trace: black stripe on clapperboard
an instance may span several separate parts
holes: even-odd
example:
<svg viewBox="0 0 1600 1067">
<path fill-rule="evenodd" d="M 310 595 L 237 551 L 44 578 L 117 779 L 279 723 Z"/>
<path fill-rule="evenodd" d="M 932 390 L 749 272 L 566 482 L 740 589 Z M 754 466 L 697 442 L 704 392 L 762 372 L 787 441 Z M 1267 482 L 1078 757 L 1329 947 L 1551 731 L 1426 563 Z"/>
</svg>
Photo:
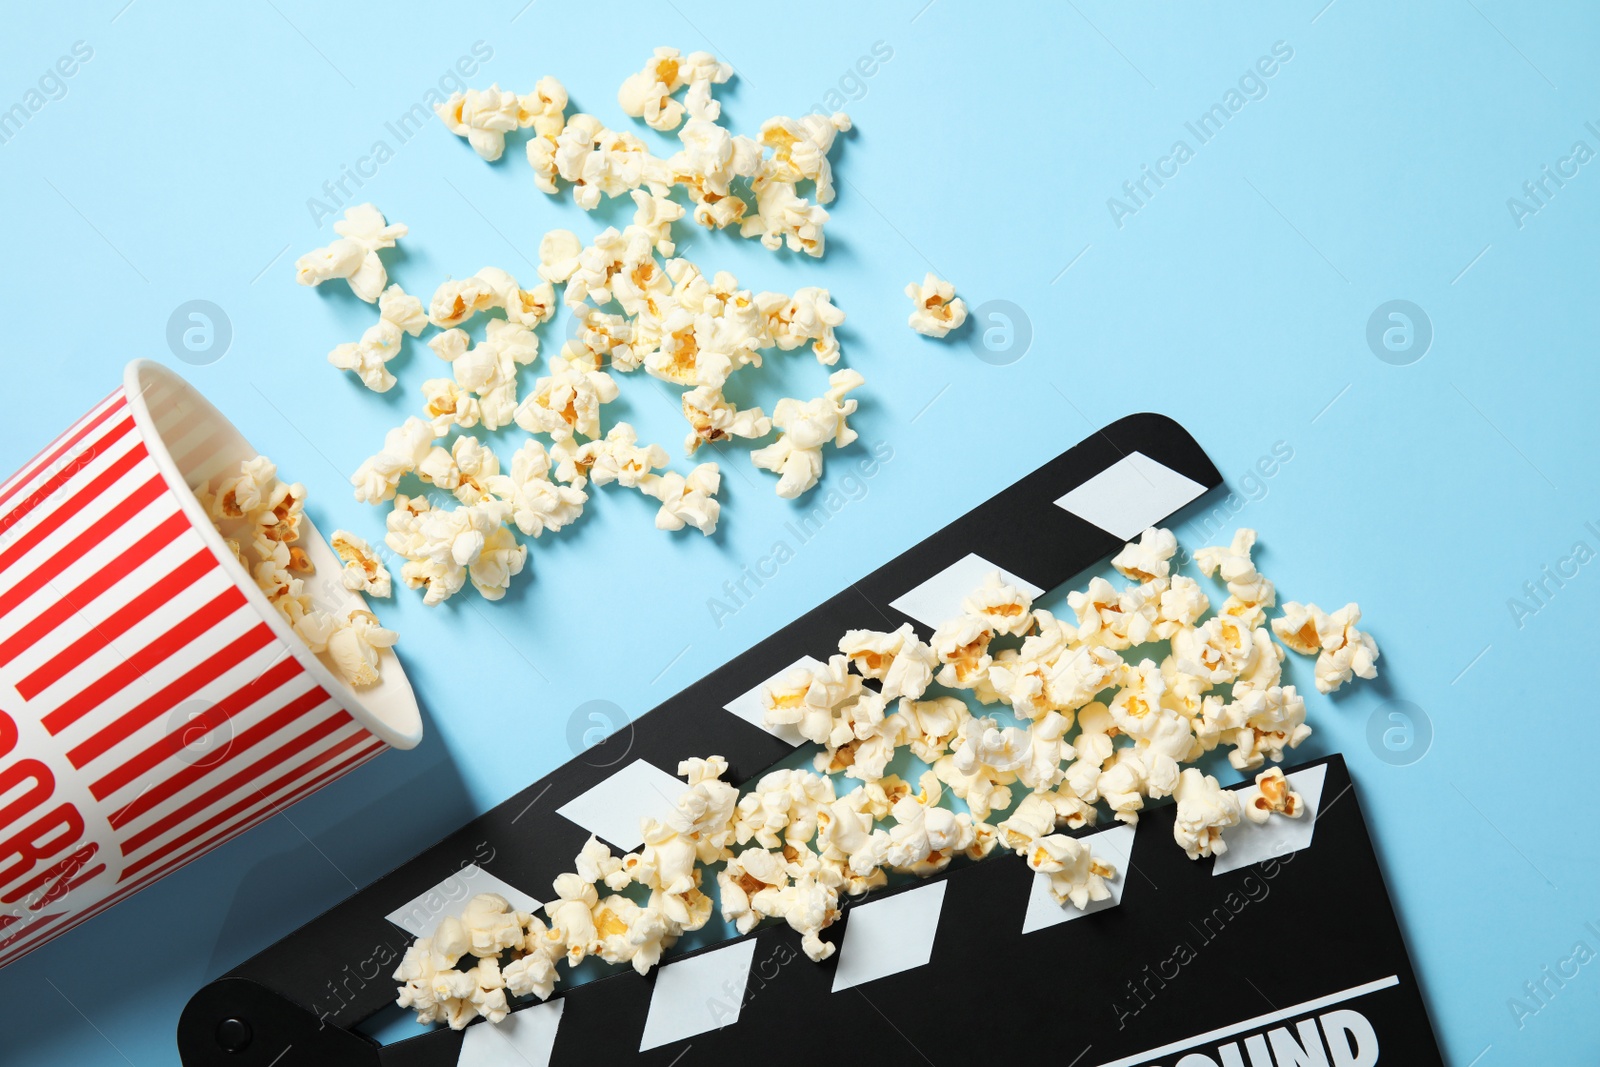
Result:
<svg viewBox="0 0 1600 1067">
<path fill-rule="evenodd" d="M 337 1001 L 319 998 L 346 962 L 394 939 L 409 904 L 420 904 L 436 888 L 449 885 L 457 898 L 463 877 L 474 879 L 473 891 L 499 891 L 529 901 L 519 887 L 547 888 L 592 830 L 622 850 L 638 846 L 636 827 L 641 802 L 677 794 L 682 782 L 671 775 L 682 758 L 715 750 L 730 759 L 730 781 L 750 780 L 792 750 L 788 741 L 737 715 L 761 685 L 805 657 L 825 660 L 848 628 L 891 628 L 909 620 L 926 636 L 987 571 L 996 568 L 1037 590 L 1051 590 L 1101 560 L 1144 527 L 1165 521 L 1222 480 L 1193 438 L 1169 418 L 1147 414 L 1120 419 L 635 721 L 631 749 L 621 767 L 596 767 L 576 758 L 197 993 L 179 1026 L 185 1064 L 247 1064 L 238 1055 L 216 1055 L 213 1034 L 218 1022 L 252 1012 L 253 1048 L 283 1047 L 297 1036 L 307 1063 L 324 1062 L 309 1050 L 327 1046 L 327 1063 L 379 1063 L 366 1039 L 346 1031 L 392 1000 L 392 982 L 342 987 Z M 963 1008 L 981 991 L 1020 990 L 1023 997 L 1050 998 L 1049 1017 L 1064 1017 L 1050 990 L 1062 989 L 1053 940 L 1077 928 L 1099 960 L 1128 960 L 1132 944 L 1160 942 L 1128 930 L 1124 915 L 1142 898 L 1138 882 L 1124 904 L 1095 921 L 1021 934 L 1032 876 L 1015 857 L 995 859 L 898 893 L 875 894 L 848 912 L 840 953 L 820 967 L 798 957 L 798 938 L 786 928 L 766 929 L 683 957 L 645 978 L 625 973 L 558 994 L 492 1030 L 479 1023 L 461 1034 L 442 1030 L 384 1047 L 382 1064 L 416 1066 L 581 1063 L 606 1054 L 672 1064 L 692 1046 L 685 1063 L 752 1036 L 778 1062 L 814 1058 L 817 1050 L 787 1047 L 801 1034 L 860 1034 L 870 1047 L 892 1048 L 893 1027 L 932 1025 L 919 1044 L 942 1063 L 966 1038 L 949 1032 L 953 1020 L 966 1019 L 973 1047 L 994 1050 L 996 1030 Z M 844 991 L 832 992 L 842 966 L 886 955 L 848 947 L 854 914 L 858 943 L 903 941 L 897 923 L 923 923 L 931 916 L 939 937 L 927 933 L 939 981 L 911 961 L 904 983 L 890 975 L 857 975 L 862 980 Z M 1389 960 L 1401 983 L 1388 994 L 1411 1003 L 1413 980 L 1352 796 L 1358 852 L 1371 863 L 1367 894 L 1378 892 L 1378 941 L 1394 951 L 1375 951 L 1368 960 Z M 1138 869 L 1156 879 L 1194 879 L 1196 870 L 1170 842 L 1170 813 L 1164 850 L 1139 848 Z M 1139 1049 L 1155 1048 L 1159 998 L 1140 1010 L 1128 1027 L 1149 1038 Z M 986 943 L 967 934 L 968 916 L 995 951 L 965 962 L 961 953 L 976 952 Z M 466 866 L 489 841 L 495 858 L 484 867 Z M 1073 972 L 1076 982 L 1099 986 L 1093 967 Z M 724 994 L 719 1001 L 701 995 L 705 981 Z M 744 994 L 729 996 L 743 965 Z M 1040 1039 L 1017 1032 L 1015 1048 Z M 1132 840 L 1145 840 L 1155 831 L 1142 827 Z"/>
</svg>

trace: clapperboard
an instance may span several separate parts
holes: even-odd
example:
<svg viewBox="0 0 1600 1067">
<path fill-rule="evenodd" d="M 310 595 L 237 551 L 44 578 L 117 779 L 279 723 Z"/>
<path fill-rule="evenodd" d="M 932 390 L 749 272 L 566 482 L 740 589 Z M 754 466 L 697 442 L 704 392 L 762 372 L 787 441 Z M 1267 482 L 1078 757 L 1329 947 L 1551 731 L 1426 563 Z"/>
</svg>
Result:
<svg viewBox="0 0 1600 1067">
<path fill-rule="evenodd" d="M 1110 425 L 632 723 L 622 759 L 579 756 L 195 994 L 180 1019 L 177 1044 L 186 1067 L 544 1067 L 606 1062 L 653 1064 L 852 1062 L 854 1056 L 889 1054 L 902 1063 L 968 1064 L 985 1055 L 1074 1067 L 1368 1067 L 1379 1062 L 1417 1067 L 1442 1063 L 1345 763 L 1336 756 L 1288 770 L 1309 808 L 1305 818 L 1236 827 L 1225 856 L 1191 863 L 1172 840 L 1173 806 L 1146 811 L 1136 828 L 1114 823 L 1088 830 L 1094 852 L 1117 867 L 1110 898 L 1081 911 L 1057 905 L 1021 859 L 1008 854 L 949 869 L 941 876 L 847 902 L 842 919 L 824 933 L 839 949 L 821 965 L 804 958 L 796 933 L 782 924 L 674 956 L 646 976 L 623 970 L 516 1009 L 503 1024 L 436 1030 L 381 1046 L 354 1028 L 393 1002 L 392 972 L 408 944 L 477 892 L 497 892 L 529 911 L 593 832 L 620 851 L 639 846 L 639 816 L 658 813 L 685 787 L 672 773 L 683 758 L 715 752 L 730 760 L 729 781 L 748 782 L 793 752 L 800 739 L 763 726 L 760 687 L 798 663 L 826 660 L 845 630 L 913 623 L 925 638 L 992 569 L 1036 595 L 1062 584 L 1221 484 L 1219 473 L 1187 432 L 1166 417 L 1142 413 Z"/>
</svg>

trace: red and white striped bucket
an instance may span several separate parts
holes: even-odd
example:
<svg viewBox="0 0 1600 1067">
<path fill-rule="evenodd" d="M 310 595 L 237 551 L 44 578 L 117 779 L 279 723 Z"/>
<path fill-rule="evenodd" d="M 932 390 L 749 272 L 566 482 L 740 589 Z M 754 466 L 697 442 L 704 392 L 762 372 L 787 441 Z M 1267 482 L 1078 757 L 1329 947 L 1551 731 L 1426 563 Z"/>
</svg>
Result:
<svg viewBox="0 0 1600 1067">
<path fill-rule="evenodd" d="M 142 359 L 128 365 L 123 385 L 0 487 L 0 967 L 391 748 L 410 749 L 423 732 L 415 697 L 398 661 L 386 654 L 381 683 L 358 693 L 296 637 L 225 545 L 190 489 L 257 453 L 236 429 L 183 379 Z M 338 560 L 307 518 L 301 540 L 318 573 L 312 593 L 319 607 L 345 611 L 365 604 L 338 582 Z"/>
</svg>

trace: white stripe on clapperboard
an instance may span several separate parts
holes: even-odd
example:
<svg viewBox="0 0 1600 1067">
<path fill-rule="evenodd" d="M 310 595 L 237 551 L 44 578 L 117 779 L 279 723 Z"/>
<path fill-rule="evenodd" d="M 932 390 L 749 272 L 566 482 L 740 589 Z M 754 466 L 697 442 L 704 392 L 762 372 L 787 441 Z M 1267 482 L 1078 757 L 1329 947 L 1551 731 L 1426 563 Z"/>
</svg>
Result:
<svg viewBox="0 0 1600 1067">
<path fill-rule="evenodd" d="M 1245 1031 L 1272 1024 L 1294 1016 L 1314 1011 L 1399 985 L 1399 977 L 1393 975 L 1341 991 L 1174 1042 L 1136 1055 L 1101 1064 L 1099 1067 L 1134 1067 L 1170 1053 L 1226 1038 Z"/>
<path fill-rule="evenodd" d="M 1055 501 L 1057 505 L 1124 540 L 1136 538 L 1144 530 L 1205 493 L 1206 487 L 1135 450 Z"/>
</svg>

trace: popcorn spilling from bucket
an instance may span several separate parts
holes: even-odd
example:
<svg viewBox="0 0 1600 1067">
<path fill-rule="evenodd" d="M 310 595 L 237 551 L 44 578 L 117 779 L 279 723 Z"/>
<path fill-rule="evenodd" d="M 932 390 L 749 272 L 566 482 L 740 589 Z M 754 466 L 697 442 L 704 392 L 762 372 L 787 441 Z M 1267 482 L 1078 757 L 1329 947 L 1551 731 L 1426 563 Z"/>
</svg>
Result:
<svg viewBox="0 0 1600 1067">
<path fill-rule="evenodd" d="M 193 490 L 231 552 L 283 619 L 312 652 L 325 658 L 354 688 L 367 688 L 379 682 L 382 654 L 396 643 L 398 634 L 383 627 L 371 612 L 360 608 L 340 614 L 316 607 L 304 584 L 315 568 L 299 542 L 306 494 L 304 485 L 280 481 L 275 463 L 261 455 L 240 464 L 237 472 L 219 475 Z M 346 568 L 340 577 L 346 587 L 387 595 L 390 575 L 362 540 L 338 530 L 332 540 Z"/>
</svg>

